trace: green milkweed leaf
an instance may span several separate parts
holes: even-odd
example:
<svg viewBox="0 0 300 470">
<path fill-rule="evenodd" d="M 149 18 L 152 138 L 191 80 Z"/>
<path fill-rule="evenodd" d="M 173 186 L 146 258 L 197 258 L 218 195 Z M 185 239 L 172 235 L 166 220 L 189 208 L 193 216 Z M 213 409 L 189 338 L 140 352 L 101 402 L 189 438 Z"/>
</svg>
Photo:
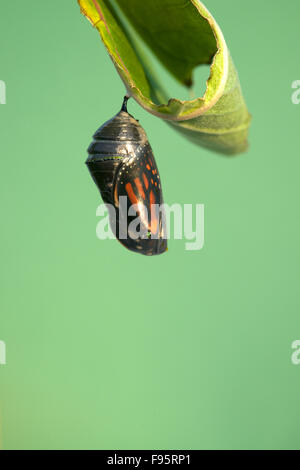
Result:
<svg viewBox="0 0 300 470">
<path fill-rule="evenodd" d="M 214 18 L 199 0 L 115 0 L 116 5 L 110 0 L 78 0 L 82 12 L 99 32 L 102 40 L 129 94 L 147 111 L 165 120 L 177 130 L 195 143 L 214 151 L 230 155 L 242 152 L 247 149 L 247 140 L 250 117 L 242 93 L 238 76 L 222 33 Z M 146 44 L 171 75 L 184 86 L 189 87 L 193 84 L 193 73 L 196 67 L 206 64 L 210 65 L 210 75 L 207 81 L 205 94 L 194 99 L 182 100 L 175 98 L 168 98 L 168 94 L 164 91 L 164 85 L 156 74 L 141 44 Z M 134 35 L 126 25 L 127 21 L 136 33 Z"/>
</svg>

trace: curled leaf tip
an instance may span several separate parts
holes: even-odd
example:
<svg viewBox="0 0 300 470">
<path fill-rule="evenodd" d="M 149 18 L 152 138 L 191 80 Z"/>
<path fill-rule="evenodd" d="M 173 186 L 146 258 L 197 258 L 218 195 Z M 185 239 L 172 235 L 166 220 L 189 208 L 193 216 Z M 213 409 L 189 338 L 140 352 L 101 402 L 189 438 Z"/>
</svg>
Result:
<svg viewBox="0 0 300 470">
<path fill-rule="evenodd" d="M 235 154 L 245 151 L 248 145 L 247 140 L 250 117 L 242 93 L 238 76 L 222 33 L 214 18 L 200 0 L 103 0 L 78 0 L 82 12 L 99 32 L 102 40 L 129 94 L 147 111 L 169 122 L 173 127 L 190 140 L 211 150 L 226 154 Z M 210 75 L 207 81 L 204 95 L 188 100 L 181 100 L 174 97 L 169 98 L 164 85 L 156 75 L 143 46 L 144 42 L 175 79 L 187 87 L 192 87 L 194 69 L 202 64 L 210 64 Z M 134 36 L 127 26 L 128 21 L 135 32 Z"/>
</svg>

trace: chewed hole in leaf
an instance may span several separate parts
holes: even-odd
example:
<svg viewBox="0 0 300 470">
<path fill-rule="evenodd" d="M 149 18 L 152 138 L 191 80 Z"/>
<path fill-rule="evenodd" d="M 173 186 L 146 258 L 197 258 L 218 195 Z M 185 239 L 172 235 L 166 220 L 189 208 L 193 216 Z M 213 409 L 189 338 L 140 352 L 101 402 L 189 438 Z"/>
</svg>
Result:
<svg viewBox="0 0 300 470">
<path fill-rule="evenodd" d="M 193 84 L 190 90 L 189 98 L 194 99 L 198 97 L 203 97 L 206 91 L 207 84 L 207 80 L 208 80 L 210 76 L 211 70 L 209 65 L 200 65 L 194 70 L 193 77 Z"/>
<path fill-rule="evenodd" d="M 148 8 L 148 16 L 142 22 L 137 9 L 141 8 L 135 1 L 125 0 L 109 0 L 110 7 L 114 10 L 125 31 L 146 73 L 146 78 L 149 83 L 149 98 L 157 105 L 167 105 L 169 99 L 176 99 L 182 101 L 188 101 L 203 97 L 206 91 L 207 82 L 211 72 L 210 68 L 217 49 L 217 43 L 213 32 L 207 20 L 200 16 L 195 6 L 190 2 L 174 1 L 165 1 L 164 8 L 165 18 L 161 14 L 161 7 L 156 0 L 144 0 L 144 7 Z M 180 10 L 180 21 L 178 21 L 178 10 Z"/>
<path fill-rule="evenodd" d="M 207 81 L 209 79 L 211 71 L 210 69 L 210 65 L 198 65 L 193 72 L 192 79 L 192 85 L 189 87 L 185 86 L 176 79 L 163 65 L 144 41 L 140 39 L 136 32 L 125 18 L 126 29 L 135 47 L 136 51 L 141 62 L 145 61 L 148 66 L 145 70 L 149 69 L 149 65 L 151 64 L 152 73 L 147 75 L 147 78 L 150 84 L 150 98 L 156 105 L 167 104 L 169 99 L 176 98 L 177 100 L 186 101 L 193 100 L 196 98 L 203 97 L 206 91 Z"/>
<path fill-rule="evenodd" d="M 99 34 L 129 94 L 147 111 L 169 122 L 190 140 L 206 148 L 228 155 L 246 151 L 248 130 L 251 118 L 244 101 L 237 73 L 226 44 L 223 34 L 215 20 L 200 0 L 78 0 L 82 12 L 91 22 Z"/>
</svg>

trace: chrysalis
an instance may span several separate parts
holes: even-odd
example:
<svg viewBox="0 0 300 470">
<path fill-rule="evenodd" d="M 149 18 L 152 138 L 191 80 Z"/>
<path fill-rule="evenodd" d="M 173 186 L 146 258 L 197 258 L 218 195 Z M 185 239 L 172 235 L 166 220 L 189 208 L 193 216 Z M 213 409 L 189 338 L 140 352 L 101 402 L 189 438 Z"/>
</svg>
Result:
<svg viewBox="0 0 300 470">
<path fill-rule="evenodd" d="M 93 141 L 88 149 L 89 156 L 86 163 L 93 179 L 101 193 L 103 201 L 107 204 L 114 207 L 114 213 L 109 211 L 111 229 L 118 240 L 128 249 L 146 255 L 155 255 L 164 253 L 167 249 L 165 221 L 165 214 L 162 206 L 163 200 L 161 182 L 154 156 L 145 132 L 139 123 L 127 112 L 127 105 L 128 97 L 125 97 L 121 111 L 114 117 L 102 125 L 93 136 Z"/>
</svg>

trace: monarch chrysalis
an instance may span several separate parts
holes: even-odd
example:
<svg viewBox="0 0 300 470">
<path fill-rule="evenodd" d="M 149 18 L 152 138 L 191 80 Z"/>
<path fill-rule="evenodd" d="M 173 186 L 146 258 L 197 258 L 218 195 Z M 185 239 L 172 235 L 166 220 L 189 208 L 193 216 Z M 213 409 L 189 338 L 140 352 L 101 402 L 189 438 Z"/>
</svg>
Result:
<svg viewBox="0 0 300 470">
<path fill-rule="evenodd" d="M 125 96 L 121 111 L 115 116 L 100 127 L 93 136 L 93 141 L 88 149 L 89 156 L 86 163 L 93 179 L 100 191 L 104 203 L 114 207 L 114 214 L 109 210 L 110 224 L 113 232 L 117 239 L 128 249 L 145 255 L 163 254 L 167 249 L 167 242 L 165 232 L 165 215 L 162 207 L 163 199 L 160 178 L 152 150 L 145 132 L 139 123 L 127 110 L 128 97 Z"/>
</svg>

